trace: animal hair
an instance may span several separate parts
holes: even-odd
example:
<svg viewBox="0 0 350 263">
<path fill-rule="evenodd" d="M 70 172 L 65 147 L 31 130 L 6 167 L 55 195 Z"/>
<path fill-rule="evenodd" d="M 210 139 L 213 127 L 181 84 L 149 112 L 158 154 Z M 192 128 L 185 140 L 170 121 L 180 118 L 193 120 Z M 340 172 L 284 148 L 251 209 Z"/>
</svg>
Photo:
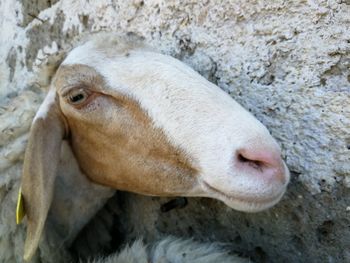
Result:
<svg viewBox="0 0 350 263">
<path fill-rule="evenodd" d="M 188 240 L 173 238 L 175 237 L 168 236 L 152 246 L 147 246 L 140 240 L 135 241 L 131 246 L 127 246 L 119 252 L 116 253 L 105 258 L 99 258 L 89 261 L 89 263 L 126 263 L 124 262 L 133 263 L 212 263 L 216 262 L 225 263 L 247 263 L 251 261 L 234 255 L 231 255 L 226 251 L 217 243 L 200 243 L 187 239 Z"/>
</svg>

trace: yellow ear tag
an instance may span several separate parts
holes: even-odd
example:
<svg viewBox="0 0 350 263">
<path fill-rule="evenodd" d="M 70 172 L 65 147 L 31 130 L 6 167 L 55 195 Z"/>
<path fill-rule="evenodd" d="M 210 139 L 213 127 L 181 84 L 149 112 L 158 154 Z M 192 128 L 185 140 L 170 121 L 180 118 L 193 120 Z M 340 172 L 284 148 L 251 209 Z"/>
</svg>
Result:
<svg viewBox="0 0 350 263">
<path fill-rule="evenodd" d="M 23 196 L 21 190 L 21 186 L 18 193 L 18 197 L 16 211 L 16 224 L 20 224 L 23 219 L 25 215 L 25 213 L 23 203 Z"/>
</svg>

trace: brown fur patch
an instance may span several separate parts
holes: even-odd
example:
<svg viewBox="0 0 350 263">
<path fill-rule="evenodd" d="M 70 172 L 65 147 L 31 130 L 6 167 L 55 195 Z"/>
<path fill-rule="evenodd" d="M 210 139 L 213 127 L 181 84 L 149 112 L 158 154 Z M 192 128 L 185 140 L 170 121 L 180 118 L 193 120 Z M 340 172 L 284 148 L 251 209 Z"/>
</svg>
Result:
<svg viewBox="0 0 350 263">
<path fill-rule="evenodd" d="M 90 179 L 97 183 L 113 187 L 117 189 L 152 195 L 178 195 L 185 194 L 195 186 L 197 182 L 196 178 L 197 170 L 193 161 L 179 148 L 171 144 L 162 130 L 154 126 L 152 121 L 145 111 L 140 106 L 138 102 L 116 91 L 106 87 L 103 77 L 92 68 L 85 65 L 61 66 L 53 82 L 60 96 L 60 103 L 62 111 L 67 121 L 70 131 L 70 143 L 82 170 Z M 95 96 L 92 101 L 80 108 L 70 105 L 64 95 L 67 89 L 73 89 L 77 87 L 87 90 Z"/>
</svg>

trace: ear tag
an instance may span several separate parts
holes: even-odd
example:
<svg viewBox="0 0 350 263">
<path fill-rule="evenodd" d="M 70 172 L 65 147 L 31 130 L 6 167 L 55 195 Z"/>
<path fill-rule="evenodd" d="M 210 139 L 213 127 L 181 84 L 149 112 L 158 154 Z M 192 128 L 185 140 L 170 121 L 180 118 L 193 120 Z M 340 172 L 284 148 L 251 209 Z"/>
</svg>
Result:
<svg viewBox="0 0 350 263">
<path fill-rule="evenodd" d="M 23 203 L 23 196 L 21 190 L 21 186 L 18 193 L 18 197 L 16 211 L 16 224 L 20 224 L 23 219 L 25 215 L 25 213 Z"/>
</svg>

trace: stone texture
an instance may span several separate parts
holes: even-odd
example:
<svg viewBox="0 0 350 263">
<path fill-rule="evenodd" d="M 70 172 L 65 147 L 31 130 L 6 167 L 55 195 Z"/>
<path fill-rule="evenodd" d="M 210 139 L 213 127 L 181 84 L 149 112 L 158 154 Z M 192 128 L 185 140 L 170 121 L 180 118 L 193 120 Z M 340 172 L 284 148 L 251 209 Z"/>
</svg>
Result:
<svg viewBox="0 0 350 263">
<path fill-rule="evenodd" d="M 0 148 L 0 262 L 20 262 L 23 242 L 23 226 L 14 226 L 14 208 L 26 140 L 32 117 L 42 100 L 52 72 L 65 54 L 81 36 L 97 31 L 133 32 L 144 37 L 150 44 L 190 65 L 204 76 L 221 87 L 265 124 L 282 146 L 284 155 L 293 177 L 289 190 L 281 203 L 271 210 L 256 214 L 245 214 L 234 211 L 214 200 L 191 198 L 185 208 L 172 210 L 166 213 L 159 212 L 161 205 L 170 199 L 144 197 L 120 192 L 84 231 L 82 237 L 104 226 L 108 230 L 84 255 L 95 253 L 97 248 L 106 252 L 141 234 L 150 242 L 167 233 L 203 240 L 228 242 L 231 249 L 252 258 L 255 262 L 350 262 L 350 29 L 350 1 L 321 0 L 273 1 L 212 1 L 170 0 L 99 1 L 77 0 L 43 1 L 39 0 L 23 1 L 1 0 L 0 5 L 0 48 Z M 77 255 L 83 243 L 78 239 L 70 251 Z M 36 260 L 43 259 L 44 251 Z"/>
</svg>

